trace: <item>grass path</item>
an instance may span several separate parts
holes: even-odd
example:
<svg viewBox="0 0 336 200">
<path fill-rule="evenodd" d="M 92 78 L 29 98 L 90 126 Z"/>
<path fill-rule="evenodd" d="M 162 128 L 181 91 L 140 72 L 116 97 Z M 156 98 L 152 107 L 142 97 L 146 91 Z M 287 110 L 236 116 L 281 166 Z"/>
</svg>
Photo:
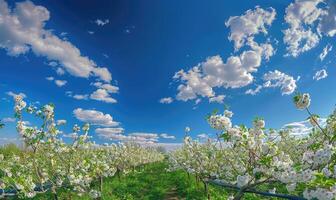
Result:
<svg viewBox="0 0 336 200">
<path fill-rule="evenodd" d="M 168 164 L 165 162 L 148 165 L 133 172 L 121 176 L 120 180 L 116 177 L 104 180 L 102 200 L 207 200 L 206 196 L 204 192 L 203 184 L 197 183 L 195 178 L 191 176 L 189 178 L 186 173 L 181 171 L 167 172 Z M 211 186 L 209 188 L 212 200 L 227 200 L 229 192 L 222 188 Z M 85 196 L 79 197 L 70 191 L 63 190 L 58 193 L 58 200 L 90 200 L 90 196 Z M 42 194 L 33 199 L 44 200 L 53 199 L 53 195 L 49 194 Z M 243 199 L 251 200 L 264 199 L 262 198 L 248 195 Z M 98 185 L 96 187 L 98 190 Z"/>
</svg>

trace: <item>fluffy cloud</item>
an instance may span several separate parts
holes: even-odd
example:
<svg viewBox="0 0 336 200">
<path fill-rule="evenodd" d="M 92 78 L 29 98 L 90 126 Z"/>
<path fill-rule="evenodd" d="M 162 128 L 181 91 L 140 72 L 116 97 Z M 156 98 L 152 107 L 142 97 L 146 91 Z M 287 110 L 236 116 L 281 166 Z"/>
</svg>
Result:
<svg viewBox="0 0 336 200">
<path fill-rule="evenodd" d="M 98 135 L 99 136 L 105 139 L 123 141 L 130 141 L 143 144 L 151 143 L 155 143 L 157 142 L 159 138 L 158 134 L 152 133 L 147 133 L 139 132 L 131 133 L 127 135 L 124 135 L 124 129 L 122 128 L 97 128 L 95 131 Z"/>
<path fill-rule="evenodd" d="M 222 104 L 224 101 L 225 95 L 217 95 L 219 96 L 210 97 L 209 100 L 210 103 L 214 103 L 214 102 Z"/>
<path fill-rule="evenodd" d="M 231 30 L 229 38 L 230 40 L 234 41 L 236 51 L 244 46 L 249 47 L 238 55 L 232 55 L 224 61 L 220 55 L 209 57 L 205 61 L 200 63 L 187 71 L 181 70 L 176 73 L 173 78 L 181 83 L 177 88 L 178 92 L 176 96 L 176 100 L 186 101 L 199 99 L 199 96 L 208 98 L 210 102 L 222 102 L 224 96 L 216 96 L 214 89 L 217 88 L 240 88 L 251 84 L 254 80 L 253 73 L 257 72 L 263 59 L 267 60 L 274 55 L 274 47 L 268 42 L 259 44 L 254 41 L 254 36 L 261 33 L 267 34 L 267 30 L 266 27 L 271 25 L 274 19 L 276 14 L 274 9 L 270 8 L 266 10 L 257 7 L 253 10 L 248 10 L 244 15 L 232 17 L 226 22 L 226 26 Z"/>
<path fill-rule="evenodd" d="M 101 20 L 103 19 L 96 19 L 95 22 L 98 26 L 104 26 L 109 23 L 109 19 Z"/>
<path fill-rule="evenodd" d="M 281 72 L 277 70 L 273 71 L 270 71 L 265 74 L 264 73 L 263 79 L 265 82 L 263 85 L 263 87 L 267 88 L 272 87 L 279 87 L 281 90 L 282 95 L 287 95 L 292 94 L 295 90 L 297 86 L 296 85 L 296 81 L 293 77 Z"/>
<path fill-rule="evenodd" d="M 257 7 L 253 10 L 247 10 L 244 15 L 230 17 L 228 21 L 224 24 L 231 29 L 230 30 L 229 40 L 234 42 L 234 46 L 236 50 L 240 49 L 244 44 L 248 38 L 257 34 L 262 33 L 267 34 L 266 26 L 270 26 L 275 18 L 277 12 L 272 8 L 265 10 L 261 8 Z"/>
<path fill-rule="evenodd" d="M 68 122 L 66 120 L 62 119 L 61 120 L 57 120 L 56 123 L 58 126 L 63 125 L 64 125 Z"/>
<path fill-rule="evenodd" d="M 112 78 L 111 74 L 107 68 L 102 68 L 97 66 L 94 61 L 85 56 L 82 56 L 79 49 L 69 42 L 58 37 L 52 33 L 52 31 L 45 29 L 45 24 L 50 18 L 50 14 L 46 7 L 34 5 L 31 1 L 27 1 L 16 3 L 15 9 L 10 9 L 4 0 L 0 0 L 0 47 L 7 51 L 8 55 L 15 56 L 22 54 L 28 53 L 30 50 L 38 56 L 43 56 L 51 61 L 55 61 L 61 65 L 66 71 L 75 76 L 80 77 L 84 77 L 95 76 L 106 82 L 110 82 Z"/>
<path fill-rule="evenodd" d="M 62 87 L 67 84 L 67 81 L 65 80 L 55 80 L 55 78 L 51 76 L 50 77 L 46 77 L 46 80 L 50 81 L 54 81 L 54 82 L 58 87 Z"/>
<path fill-rule="evenodd" d="M 110 114 L 105 114 L 102 112 L 94 110 L 85 110 L 81 108 L 78 108 L 73 111 L 73 112 L 76 118 L 81 121 L 89 123 L 95 125 L 97 125 L 109 127 L 114 127 L 119 125 L 119 122 L 115 122 Z"/>
<path fill-rule="evenodd" d="M 319 56 L 319 58 L 322 62 L 328 54 L 332 49 L 332 45 L 328 44 L 329 45 L 325 46 L 323 50 Z"/>
<path fill-rule="evenodd" d="M 159 135 L 161 136 L 159 137 L 166 139 L 176 139 L 176 137 L 172 135 L 169 135 L 165 133 L 163 133 Z"/>
<path fill-rule="evenodd" d="M 120 136 L 123 132 L 124 134 L 124 129 L 119 127 L 117 128 L 97 128 L 95 131 L 96 134 L 98 134 L 98 136 L 103 138 L 106 139 L 114 139 L 119 138 L 125 135 Z"/>
<path fill-rule="evenodd" d="M 101 101 L 108 103 L 116 103 L 117 101 L 113 98 L 112 98 L 107 90 L 103 89 L 97 89 L 97 90 L 93 92 L 90 96 L 90 98 L 94 100 Z"/>
<path fill-rule="evenodd" d="M 173 102 L 173 98 L 171 97 L 164 97 L 166 98 L 161 98 L 159 102 L 162 104 L 169 104 Z"/>
<path fill-rule="evenodd" d="M 269 48 L 255 48 L 255 50 L 244 51 L 240 56 L 230 56 L 225 63 L 220 56 L 209 57 L 205 62 L 199 64 L 188 71 L 181 70 L 175 74 L 174 79 L 184 83 L 178 86 L 178 93 L 176 97 L 179 100 L 185 101 L 195 99 L 199 96 L 211 98 L 216 97 L 213 88 L 217 87 L 230 88 L 240 88 L 248 85 L 253 82 L 254 78 L 252 73 L 257 71 L 261 64 L 262 57 L 265 56 L 265 50 Z M 251 42 L 250 45 L 257 45 Z"/>
<path fill-rule="evenodd" d="M 110 93 L 118 93 L 119 89 L 119 87 L 111 85 L 112 84 L 105 84 L 101 82 L 96 82 L 91 85 L 93 85 L 98 88 L 103 89 Z"/>
<path fill-rule="evenodd" d="M 326 78 L 328 75 L 326 70 L 324 69 L 317 71 L 313 77 L 313 79 L 318 81 L 319 80 Z"/>
<path fill-rule="evenodd" d="M 75 94 L 72 96 L 74 99 L 81 100 L 87 100 L 88 99 L 88 95 L 86 94 Z"/>
<path fill-rule="evenodd" d="M 87 100 L 89 96 L 88 94 L 73 94 L 73 92 L 71 91 L 67 91 L 66 94 L 68 97 L 71 97 L 77 100 Z"/>
<path fill-rule="evenodd" d="M 130 136 L 139 137 L 149 139 L 157 139 L 159 138 L 158 134 L 154 133 L 137 132 L 136 132 L 128 134 Z"/>
<path fill-rule="evenodd" d="M 65 80 L 55 80 L 55 84 L 59 87 L 64 87 L 62 86 L 66 85 L 67 81 Z"/>
<path fill-rule="evenodd" d="M 260 85 L 259 85 L 254 89 L 249 89 L 244 93 L 246 94 L 255 95 L 259 93 L 263 87 Z"/>
<path fill-rule="evenodd" d="M 285 21 L 289 26 L 289 28 L 283 31 L 285 35 L 284 38 L 284 42 L 287 46 L 288 55 L 296 57 L 302 53 L 308 51 L 313 48 L 316 47 L 319 42 L 320 38 L 324 35 L 331 37 L 335 35 L 336 31 L 336 10 L 335 5 L 333 1 L 323 0 L 295 0 L 295 2 L 290 4 L 286 9 Z"/>
</svg>

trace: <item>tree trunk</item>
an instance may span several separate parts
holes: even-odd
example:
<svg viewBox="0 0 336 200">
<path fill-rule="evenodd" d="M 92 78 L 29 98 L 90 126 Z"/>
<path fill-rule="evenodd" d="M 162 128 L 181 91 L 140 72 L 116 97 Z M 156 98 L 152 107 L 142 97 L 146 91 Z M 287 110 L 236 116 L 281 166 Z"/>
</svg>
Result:
<svg viewBox="0 0 336 200">
<path fill-rule="evenodd" d="M 240 189 L 238 193 L 235 195 L 234 200 L 241 200 L 244 195 L 244 189 Z"/>
<path fill-rule="evenodd" d="M 100 189 L 101 195 L 103 192 L 103 178 L 104 177 L 100 176 Z"/>
<path fill-rule="evenodd" d="M 204 185 L 205 194 L 206 194 L 208 200 L 212 199 L 210 198 L 210 194 L 208 190 L 208 186 L 207 182 L 203 181 L 202 181 Z"/>
</svg>

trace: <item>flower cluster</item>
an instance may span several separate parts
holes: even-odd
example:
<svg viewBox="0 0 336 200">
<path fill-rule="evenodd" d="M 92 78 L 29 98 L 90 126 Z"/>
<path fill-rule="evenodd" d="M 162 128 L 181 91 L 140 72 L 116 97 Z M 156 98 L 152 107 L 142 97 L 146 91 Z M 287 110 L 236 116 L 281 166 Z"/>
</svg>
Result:
<svg viewBox="0 0 336 200">
<path fill-rule="evenodd" d="M 294 103 L 299 110 L 306 109 L 309 116 L 308 119 L 313 126 L 311 134 L 300 137 L 296 137 L 290 134 L 290 130 L 282 130 L 266 129 L 264 120 L 260 118 L 256 118 L 253 122 L 253 127 L 249 128 L 242 126 L 232 126 L 231 120 L 232 112 L 225 111 L 223 115 L 215 114 L 208 117 L 208 122 L 211 127 L 217 130 L 221 131 L 217 138 L 211 139 L 203 143 L 190 137 L 186 137 L 182 148 L 170 154 L 171 169 L 181 169 L 193 174 L 206 183 L 208 180 L 217 179 L 231 186 L 240 188 L 236 195 L 231 197 L 233 199 L 241 199 L 247 189 L 253 189 L 260 185 L 276 182 L 285 186 L 289 194 L 297 195 L 298 194 L 309 200 L 313 199 L 324 200 L 331 200 L 336 199 L 336 110 L 328 118 L 325 125 L 321 125 L 319 118 L 316 114 L 311 114 L 308 108 L 311 102 L 309 94 L 299 94 L 294 97 Z M 276 192 L 276 188 L 269 190 L 273 193 Z"/>
<path fill-rule="evenodd" d="M 47 104 L 40 109 L 26 104 L 21 96 L 15 96 L 15 111 L 17 119 L 17 131 L 22 137 L 24 144 L 24 149 L 18 154 L 0 155 L 0 189 L 7 191 L 16 190 L 19 198 L 33 198 L 37 192 L 41 192 L 50 191 L 56 195 L 60 188 L 66 189 L 79 195 L 88 194 L 95 199 L 101 197 L 101 191 L 94 190 L 92 187 L 93 183 L 104 178 L 114 176 L 118 173 L 126 173 L 132 170 L 137 166 L 159 161 L 164 159 L 163 155 L 154 149 L 147 147 L 143 147 L 138 144 L 132 143 L 125 143 L 106 145 L 98 145 L 91 141 L 89 134 L 90 124 L 85 124 L 82 126 L 75 125 L 73 128 L 73 140 L 71 144 L 63 142 L 58 126 L 63 124 L 55 121 L 54 117 L 55 106 L 51 104 Z M 41 127 L 29 126 L 23 119 L 24 111 L 39 118 L 43 123 Z"/>
</svg>

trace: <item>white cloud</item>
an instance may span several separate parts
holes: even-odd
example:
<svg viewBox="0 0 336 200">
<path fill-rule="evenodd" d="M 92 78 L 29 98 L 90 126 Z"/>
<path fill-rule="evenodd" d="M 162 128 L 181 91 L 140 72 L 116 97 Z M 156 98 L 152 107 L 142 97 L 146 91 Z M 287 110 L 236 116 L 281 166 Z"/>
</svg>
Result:
<svg viewBox="0 0 336 200">
<path fill-rule="evenodd" d="M 64 37 L 65 36 L 69 34 L 66 32 L 62 32 L 61 31 L 60 36 Z"/>
<path fill-rule="evenodd" d="M 172 135 L 169 135 L 165 133 L 163 133 L 159 135 L 161 136 L 159 137 L 166 139 L 176 139 L 176 137 Z"/>
<path fill-rule="evenodd" d="M 68 97 L 71 97 L 77 100 L 88 100 L 89 96 L 88 94 L 73 94 L 73 92 L 71 91 L 67 91 L 66 94 Z"/>
<path fill-rule="evenodd" d="M 46 77 L 46 80 L 51 81 L 55 80 L 54 79 L 54 77 L 50 76 L 51 77 Z"/>
<path fill-rule="evenodd" d="M 313 77 L 313 79 L 318 81 L 319 80 L 326 78 L 328 75 L 326 70 L 324 69 L 317 71 Z"/>
<path fill-rule="evenodd" d="M 214 103 L 214 102 L 222 104 L 224 101 L 225 95 L 217 95 L 219 96 L 210 97 L 209 100 L 210 103 Z"/>
<path fill-rule="evenodd" d="M 50 18 L 50 13 L 44 6 L 36 6 L 30 1 L 19 2 L 14 5 L 16 5 L 14 9 L 10 9 L 4 0 L 0 0 L 0 48 L 7 50 L 8 55 L 15 56 L 28 53 L 30 50 L 38 56 L 44 56 L 50 61 L 54 61 L 61 65 L 66 71 L 75 76 L 87 78 L 92 75 L 98 77 L 106 82 L 110 82 L 112 78 L 111 74 L 107 68 L 102 68 L 97 66 L 94 61 L 85 56 L 82 56 L 80 50 L 71 43 L 58 37 L 52 33 L 52 31 L 45 29 L 45 24 Z"/>
<path fill-rule="evenodd" d="M 50 76 L 45 78 L 47 79 L 46 80 L 50 81 L 54 81 L 54 82 L 58 87 L 62 87 L 67 84 L 67 81 L 65 80 L 56 80 L 54 77 Z"/>
<path fill-rule="evenodd" d="M 65 80 L 55 80 L 55 84 L 59 87 L 62 87 L 67 84 L 67 81 Z"/>
<path fill-rule="evenodd" d="M 96 82 L 91 85 L 93 85 L 98 88 L 103 89 L 110 93 L 118 93 L 119 89 L 119 87 L 111 85 L 112 84 L 105 84 L 101 82 Z"/>
<path fill-rule="evenodd" d="M 76 118 L 81 121 L 89 123 L 95 125 L 103 126 L 108 127 L 114 127 L 119 125 L 119 122 L 114 121 L 111 115 L 109 114 L 105 114 L 102 112 L 94 110 L 85 110 L 81 108 L 78 108 L 73 111 L 73 112 Z"/>
<path fill-rule="evenodd" d="M 62 119 L 61 120 L 57 120 L 56 123 L 58 125 L 64 125 L 68 122 L 66 120 Z"/>
<path fill-rule="evenodd" d="M 148 143 L 155 143 L 157 142 L 159 138 L 158 134 L 152 133 L 143 133 L 141 132 L 131 133 L 127 135 L 124 135 L 124 129 L 122 128 L 98 128 L 94 131 L 98 134 L 98 136 L 103 138 L 106 139 L 113 140 L 126 141 L 130 141 L 139 143 L 143 144 Z"/>
<path fill-rule="evenodd" d="M 232 55 L 224 61 L 220 55 L 209 57 L 205 61 L 200 63 L 187 71 L 181 70 L 176 73 L 173 78 L 181 83 L 177 88 L 178 92 L 176 96 L 177 100 L 185 101 L 197 99 L 201 96 L 207 98 L 214 103 L 215 99 L 221 103 L 223 96 L 216 96 L 214 89 L 217 88 L 224 88 L 228 89 L 240 88 L 251 84 L 254 80 L 253 73 L 257 72 L 263 59 L 267 60 L 274 55 L 275 51 L 268 38 L 266 43 L 258 43 L 254 41 L 254 36 L 261 33 L 267 34 L 267 30 L 266 27 L 271 25 L 275 17 L 276 13 L 274 9 L 270 8 L 266 10 L 257 7 L 253 10 L 248 10 L 244 15 L 232 17 L 226 22 L 226 26 L 230 27 L 231 31 L 229 39 L 234 41 L 236 51 L 245 46 L 250 47 L 237 55 Z"/>
<path fill-rule="evenodd" d="M 335 35 L 336 31 L 336 10 L 335 5 L 333 1 L 323 0 L 295 0 L 295 2 L 290 4 L 286 9 L 285 21 L 289 26 L 289 28 L 283 31 L 285 35 L 284 38 L 284 42 L 287 46 L 288 55 L 296 57 L 302 53 L 308 51 L 313 48 L 317 46 L 321 38 L 325 35 L 331 37 Z"/>
<path fill-rule="evenodd" d="M 96 134 L 98 134 L 98 136 L 103 138 L 106 139 L 112 139 L 116 140 L 116 138 L 119 138 L 125 136 L 120 134 L 124 133 L 124 129 L 119 127 L 120 128 L 97 128 L 95 131 Z"/>
<path fill-rule="evenodd" d="M 101 20 L 103 19 L 96 19 L 95 22 L 98 26 L 103 26 L 109 23 L 109 19 Z"/>
<path fill-rule="evenodd" d="M 210 98 L 215 96 L 214 87 L 233 88 L 240 88 L 248 85 L 253 82 L 254 78 L 252 73 L 257 71 L 261 64 L 262 56 L 265 52 L 260 49 L 256 50 L 251 50 L 245 51 L 239 56 L 232 56 L 228 58 L 226 64 L 220 56 L 216 56 L 210 57 L 204 62 L 199 64 L 188 71 L 181 70 L 175 74 L 174 79 L 179 81 L 185 84 L 178 85 L 178 93 L 175 99 L 185 101 L 195 99 L 199 96 Z"/>
<path fill-rule="evenodd" d="M 90 96 L 90 98 L 94 100 L 101 101 L 108 103 L 114 103 L 118 102 L 113 98 L 110 95 L 107 90 L 103 89 L 97 89 L 97 90 L 93 92 Z"/>
<path fill-rule="evenodd" d="M 320 60 L 323 61 L 328 54 L 332 49 L 332 45 L 329 44 L 325 46 L 323 50 L 319 56 Z"/>
<path fill-rule="evenodd" d="M 21 93 L 15 93 L 11 91 L 7 91 L 9 92 L 6 92 L 6 94 L 14 98 L 15 96 L 19 95 L 24 98 L 28 97 L 25 95 L 27 94 Z"/>
<path fill-rule="evenodd" d="M 72 96 L 74 99 L 81 100 L 87 100 L 89 95 L 87 94 L 75 94 Z"/>
<path fill-rule="evenodd" d="M 249 89 L 244 93 L 246 94 L 255 95 L 259 93 L 263 87 L 260 85 L 259 85 L 254 89 Z"/>
<path fill-rule="evenodd" d="M 65 73 L 64 69 L 63 69 L 59 67 L 56 69 L 56 73 L 59 75 L 64 75 Z"/>
<path fill-rule="evenodd" d="M 209 137 L 209 135 L 208 135 L 204 133 L 202 134 L 197 135 L 198 138 L 203 139 L 208 139 Z"/>
<path fill-rule="evenodd" d="M 307 135 L 311 132 L 313 128 L 308 119 L 304 121 L 294 122 L 286 124 L 281 128 L 289 131 L 292 135 L 302 136 Z M 319 124 L 323 127 L 325 126 L 326 120 L 325 118 L 319 118 L 318 120 Z"/>
<path fill-rule="evenodd" d="M 164 97 L 166 98 L 161 98 L 159 102 L 162 104 L 169 104 L 173 102 L 173 98 L 171 97 Z"/>
<path fill-rule="evenodd" d="M 276 15 L 276 11 L 272 8 L 265 10 L 261 8 L 257 7 L 253 10 L 247 10 L 244 15 L 230 17 L 228 21 L 224 24 L 230 28 L 229 40 L 234 42 L 235 51 L 236 50 L 240 49 L 244 44 L 248 38 L 257 34 L 262 33 L 267 34 L 266 26 L 270 26 L 274 20 Z"/>
<path fill-rule="evenodd" d="M 280 87 L 282 95 L 287 95 L 292 94 L 295 90 L 297 86 L 296 85 L 296 81 L 293 77 L 281 72 L 277 70 L 273 71 L 270 71 L 264 74 L 263 79 L 265 81 L 263 85 L 264 88 L 276 87 Z"/>
<path fill-rule="evenodd" d="M 16 119 L 12 117 L 5 117 L 7 118 L 3 118 L 2 121 L 8 123 L 17 121 L 16 120 Z"/>
<path fill-rule="evenodd" d="M 92 35 L 96 32 L 93 31 L 88 31 L 89 34 Z"/>
<path fill-rule="evenodd" d="M 140 137 L 148 139 L 157 139 L 159 138 L 158 134 L 154 133 L 139 132 L 136 132 L 128 134 L 129 136 Z"/>
<path fill-rule="evenodd" d="M 52 61 L 48 63 L 49 66 L 54 67 L 58 66 L 58 63 L 54 61 Z"/>
</svg>

